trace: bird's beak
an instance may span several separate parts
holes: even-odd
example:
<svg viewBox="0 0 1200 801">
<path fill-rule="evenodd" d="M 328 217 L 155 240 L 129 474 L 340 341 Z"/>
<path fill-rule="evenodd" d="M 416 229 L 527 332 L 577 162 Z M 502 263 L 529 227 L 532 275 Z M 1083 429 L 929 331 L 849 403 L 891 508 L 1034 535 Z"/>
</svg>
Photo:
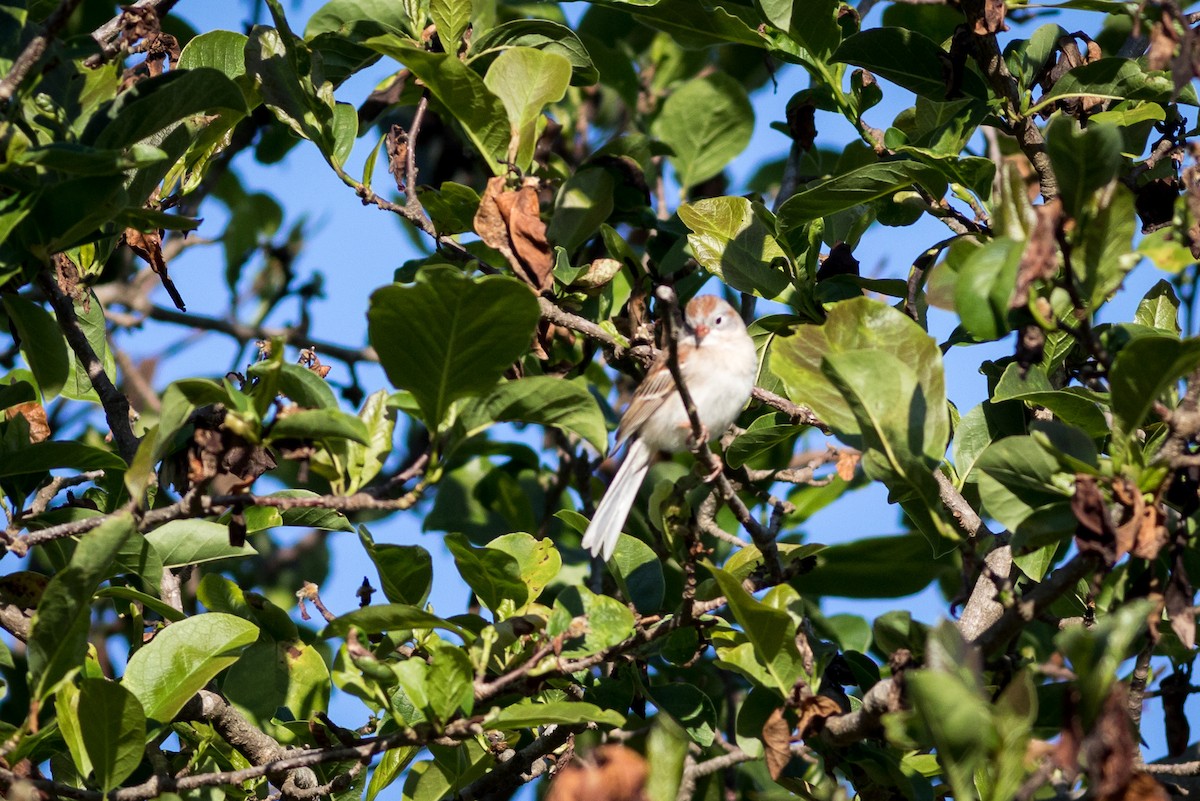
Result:
<svg viewBox="0 0 1200 801">
<path fill-rule="evenodd" d="M 693 330 L 697 344 L 698 346 L 708 334 L 710 329 L 707 325 L 699 324 Z"/>
</svg>

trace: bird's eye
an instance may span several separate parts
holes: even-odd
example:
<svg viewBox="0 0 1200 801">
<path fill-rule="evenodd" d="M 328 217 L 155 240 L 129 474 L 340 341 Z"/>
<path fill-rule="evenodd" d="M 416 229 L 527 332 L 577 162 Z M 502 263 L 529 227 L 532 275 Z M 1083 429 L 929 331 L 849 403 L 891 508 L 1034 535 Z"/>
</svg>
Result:
<svg viewBox="0 0 1200 801">
<path fill-rule="evenodd" d="M 722 324 L 724 319 L 723 316 L 717 316 L 714 320 L 714 324 L 718 326 Z"/>
</svg>

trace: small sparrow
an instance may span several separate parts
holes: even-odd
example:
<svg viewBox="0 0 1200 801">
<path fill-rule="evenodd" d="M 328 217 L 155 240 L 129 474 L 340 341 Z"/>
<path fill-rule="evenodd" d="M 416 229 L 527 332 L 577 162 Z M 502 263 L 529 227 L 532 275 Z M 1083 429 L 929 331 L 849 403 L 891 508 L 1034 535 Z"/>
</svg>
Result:
<svg viewBox="0 0 1200 801">
<path fill-rule="evenodd" d="M 757 369 L 757 351 L 739 314 L 719 297 L 705 295 L 694 298 L 685 309 L 687 331 L 677 344 L 680 370 L 707 437 L 715 438 L 724 433 L 735 420 L 753 391 Z M 686 451 L 693 438 L 693 430 L 668 365 L 668 353 L 665 349 L 637 390 L 617 429 L 617 447 L 628 441 L 628 452 L 584 535 L 582 546 L 607 561 L 613 555 L 619 535 L 656 451 Z"/>
</svg>

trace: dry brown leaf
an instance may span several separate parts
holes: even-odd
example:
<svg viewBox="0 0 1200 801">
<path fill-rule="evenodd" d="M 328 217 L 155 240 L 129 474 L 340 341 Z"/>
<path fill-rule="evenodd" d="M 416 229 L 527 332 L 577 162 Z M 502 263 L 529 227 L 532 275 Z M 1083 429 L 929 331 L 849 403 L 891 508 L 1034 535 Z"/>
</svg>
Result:
<svg viewBox="0 0 1200 801">
<path fill-rule="evenodd" d="M 161 233 L 156 231 L 145 233 L 133 228 L 127 228 L 123 235 L 124 243 L 139 257 L 148 263 L 152 269 L 159 277 L 164 287 L 170 296 L 175 306 L 181 311 L 186 311 L 186 306 L 178 290 L 169 276 L 167 264 L 163 255 Z"/>
<path fill-rule="evenodd" d="M 803 738 L 811 735 L 820 730 L 827 718 L 841 714 L 845 711 L 835 699 L 824 695 L 811 695 L 801 701 L 797 709 L 799 718 L 796 729 L 798 734 Z"/>
<path fill-rule="evenodd" d="M 1071 508 L 1078 522 L 1076 533 L 1076 544 L 1080 551 L 1097 553 L 1110 565 L 1115 563 L 1118 557 L 1116 533 L 1109 518 L 1107 508 L 1094 478 L 1083 474 L 1077 474 L 1076 479 L 1076 488 L 1071 500 Z"/>
<path fill-rule="evenodd" d="M 762 735 L 765 751 L 765 760 L 770 775 L 773 780 L 777 780 L 791 760 L 791 728 L 785 717 L 785 712 L 783 708 L 778 708 L 772 712 L 763 727 Z"/>
<path fill-rule="evenodd" d="M 1128 711 L 1127 690 L 1125 683 L 1116 682 L 1091 730 L 1086 736 L 1082 744 L 1082 752 L 1087 768 L 1089 789 L 1094 796 L 1102 801 L 1118 801 L 1122 798 L 1134 775 L 1134 756 L 1139 746 L 1134 736 Z"/>
<path fill-rule="evenodd" d="M 975 21 L 973 28 L 974 34 L 982 36 L 1001 32 L 1008 29 L 1005 24 L 1006 6 L 1005 0 L 985 0 L 981 15 Z"/>
<path fill-rule="evenodd" d="M 47 440 L 51 433 L 44 407 L 36 401 L 32 401 L 12 406 L 5 410 L 6 419 L 12 419 L 19 415 L 24 417 L 29 427 L 29 437 L 30 443 L 38 443 Z"/>
<path fill-rule="evenodd" d="M 607 745 L 593 751 L 589 759 L 576 759 L 562 769 L 550 785 L 545 801 L 647 801 L 644 789 L 648 773 L 647 763 L 641 755 L 629 748 L 619 745 Z"/>
<path fill-rule="evenodd" d="M 497 199 L 497 203 L 507 223 L 512 247 L 522 268 L 514 267 L 529 284 L 541 293 L 553 287 L 553 253 L 546 235 L 546 225 L 541 219 L 536 186 L 527 183 L 515 192 L 506 192 Z"/>
<path fill-rule="evenodd" d="M 1137 772 L 1125 788 L 1121 801 L 1171 801 L 1171 796 L 1161 784 L 1149 774 L 1144 772 Z"/>
<path fill-rule="evenodd" d="M 1058 270 L 1058 259 L 1057 233 L 1063 217 L 1063 207 L 1060 199 L 1056 198 L 1046 203 L 1035 207 L 1036 215 L 1036 223 L 1030 235 L 1020 263 L 1017 280 L 1009 307 L 1015 309 L 1025 306 L 1028 302 L 1030 289 L 1036 281 L 1053 279 Z"/>
<path fill-rule="evenodd" d="M 519 190 L 507 190 L 504 177 L 497 176 L 489 180 L 474 220 L 475 231 L 487 245 L 499 251 L 508 261 L 515 274 L 540 294 L 553 286 L 553 259 L 552 250 L 546 236 L 546 226 L 540 217 L 540 209 L 535 181 L 526 182 Z"/>
<path fill-rule="evenodd" d="M 1153 24 L 1151 30 L 1149 47 L 1146 55 L 1147 61 L 1147 69 L 1157 71 L 1167 69 L 1173 61 L 1180 40 L 1171 20 L 1165 16 Z"/>
<path fill-rule="evenodd" d="M 849 482 L 853 480 L 858 465 L 861 458 L 861 453 L 849 450 L 843 450 L 839 452 L 835 469 L 838 476 L 844 481 Z"/>
</svg>

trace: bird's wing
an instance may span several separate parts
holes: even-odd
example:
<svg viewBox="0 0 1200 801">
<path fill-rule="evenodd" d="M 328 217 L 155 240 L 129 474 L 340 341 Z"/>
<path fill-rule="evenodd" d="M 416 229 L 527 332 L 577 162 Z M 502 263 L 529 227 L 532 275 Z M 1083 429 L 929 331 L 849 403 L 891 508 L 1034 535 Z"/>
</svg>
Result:
<svg viewBox="0 0 1200 801">
<path fill-rule="evenodd" d="M 637 434 L 650 416 L 672 395 L 676 393 L 675 382 L 668 365 L 668 356 L 665 350 L 648 371 L 647 376 L 639 386 L 621 420 L 617 431 L 617 444 L 622 443 L 629 437 Z M 680 358 L 683 359 L 690 348 L 686 342 L 681 342 L 679 349 Z"/>
</svg>

